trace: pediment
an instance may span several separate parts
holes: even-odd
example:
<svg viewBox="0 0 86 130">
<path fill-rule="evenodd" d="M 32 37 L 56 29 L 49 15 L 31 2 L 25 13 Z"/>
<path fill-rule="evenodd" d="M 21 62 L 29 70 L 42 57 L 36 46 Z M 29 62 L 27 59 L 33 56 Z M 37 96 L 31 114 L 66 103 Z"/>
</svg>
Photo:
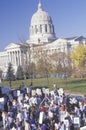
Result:
<svg viewBox="0 0 86 130">
<path fill-rule="evenodd" d="M 20 45 L 15 43 L 11 43 L 4 49 L 7 50 L 17 48 L 21 47 L 20 46 Z"/>
</svg>

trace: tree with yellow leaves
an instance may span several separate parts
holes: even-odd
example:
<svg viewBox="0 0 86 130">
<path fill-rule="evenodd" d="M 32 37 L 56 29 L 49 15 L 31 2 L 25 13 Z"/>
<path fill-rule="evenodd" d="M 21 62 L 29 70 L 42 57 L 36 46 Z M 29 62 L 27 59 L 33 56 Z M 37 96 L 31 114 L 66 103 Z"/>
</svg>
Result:
<svg viewBox="0 0 86 130">
<path fill-rule="evenodd" d="M 71 58 L 76 69 L 79 70 L 84 70 L 86 67 L 86 46 L 82 44 L 79 45 L 75 48 L 71 54 Z"/>
</svg>

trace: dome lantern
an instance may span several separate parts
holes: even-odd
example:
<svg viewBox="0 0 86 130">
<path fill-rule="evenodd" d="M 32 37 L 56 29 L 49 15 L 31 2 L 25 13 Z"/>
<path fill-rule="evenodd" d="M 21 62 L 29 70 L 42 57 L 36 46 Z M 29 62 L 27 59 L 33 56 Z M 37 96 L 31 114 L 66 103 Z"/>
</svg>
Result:
<svg viewBox="0 0 86 130">
<path fill-rule="evenodd" d="M 38 8 L 38 10 L 42 10 L 42 5 L 39 1 Z"/>
</svg>

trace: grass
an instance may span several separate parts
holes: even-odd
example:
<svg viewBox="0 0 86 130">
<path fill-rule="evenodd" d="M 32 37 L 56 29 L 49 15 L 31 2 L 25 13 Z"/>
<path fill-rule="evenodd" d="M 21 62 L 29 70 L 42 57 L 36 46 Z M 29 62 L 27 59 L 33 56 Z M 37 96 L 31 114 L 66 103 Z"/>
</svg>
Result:
<svg viewBox="0 0 86 130">
<path fill-rule="evenodd" d="M 33 86 L 48 86 L 50 89 L 51 91 L 53 87 L 54 82 L 55 83 L 56 83 L 58 88 L 63 88 L 65 92 L 73 93 L 80 94 L 84 94 L 85 96 L 86 90 L 86 79 L 85 78 L 83 79 L 79 78 L 81 79 L 77 78 L 72 78 L 64 79 L 54 78 L 50 78 L 47 80 L 46 78 L 42 78 L 40 79 L 33 79 L 32 83 L 33 81 Z M 19 80 L 13 81 L 12 82 L 12 88 L 18 88 L 23 81 L 26 87 L 30 85 L 31 81 L 31 79 L 27 79 L 25 80 L 21 80 L 17 81 Z M 9 87 L 9 82 L 8 81 L 4 81 L 1 83 L 0 84 L 1 87 L 2 85 L 8 87 Z"/>
</svg>

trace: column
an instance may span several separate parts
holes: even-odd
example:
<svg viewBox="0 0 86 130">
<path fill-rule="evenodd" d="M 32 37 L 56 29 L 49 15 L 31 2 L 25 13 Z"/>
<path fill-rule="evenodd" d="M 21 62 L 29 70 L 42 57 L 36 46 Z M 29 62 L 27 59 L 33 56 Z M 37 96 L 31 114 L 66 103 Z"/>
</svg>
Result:
<svg viewBox="0 0 86 130">
<path fill-rule="evenodd" d="M 15 65 L 16 67 L 16 51 L 14 51 L 14 53 Z"/>
<path fill-rule="evenodd" d="M 47 28 L 47 32 L 50 33 L 50 25 L 48 23 Z"/>
<path fill-rule="evenodd" d="M 15 51 L 15 54 L 16 66 L 18 66 L 17 61 L 17 51 Z"/>
<path fill-rule="evenodd" d="M 24 61 L 23 56 L 23 51 L 21 51 L 21 65 L 23 65 L 23 59 Z"/>
<path fill-rule="evenodd" d="M 19 52 L 20 61 L 20 65 L 22 65 L 21 53 L 21 49 Z"/>
<path fill-rule="evenodd" d="M 10 52 L 10 61 L 12 64 L 12 52 Z"/>
<path fill-rule="evenodd" d="M 15 52 L 13 50 L 13 63 L 15 67 Z"/>
<path fill-rule="evenodd" d="M 17 59 L 18 65 L 19 67 L 19 62 L 18 51 L 17 52 Z"/>
<path fill-rule="evenodd" d="M 8 56 L 7 65 L 10 61 L 9 56 L 9 51 L 8 54 L 7 52 Z"/>
<path fill-rule="evenodd" d="M 20 64 L 20 51 L 18 51 L 18 56 L 19 66 Z"/>
<path fill-rule="evenodd" d="M 9 52 L 9 62 L 11 62 L 11 52 Z"/>
<path fill-rule="evenodd" d="M 45 25 L 42 25 L 42 32 L 45 33 Z"/>
<path fill-rule="evenodd" d="M 13 65 L 13 52 L 11 52 L 11 62 Z"/>
</svg>

